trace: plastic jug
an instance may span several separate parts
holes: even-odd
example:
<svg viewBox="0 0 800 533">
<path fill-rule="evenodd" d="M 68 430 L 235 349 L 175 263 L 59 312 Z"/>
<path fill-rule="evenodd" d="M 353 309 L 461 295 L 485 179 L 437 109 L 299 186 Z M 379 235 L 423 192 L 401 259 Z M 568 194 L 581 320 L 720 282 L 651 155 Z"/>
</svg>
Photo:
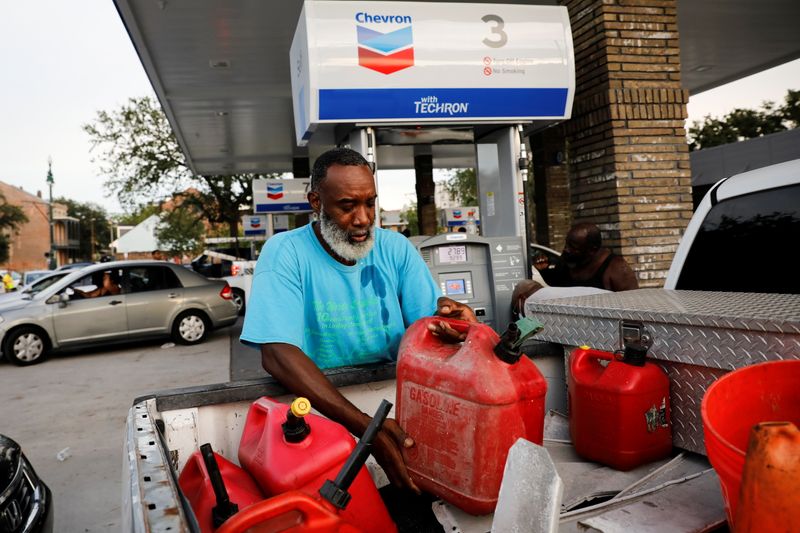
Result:
<svg viewBox="0 0 800 533">
<path fill-rule="evenodd" d="M 508 450 L 519 437 L 542 445 L 546 382 L 534 364 L 524 357 L 512 364 L 503 361 L 493 352 L 501 338 L 489 326 L 438 317 L 427 317 L 417 321 L 407 330 L 400 344 L 397 369 L 397 420 L 416 444 L 405 452 L 410 474 L 420 488 L 434 494 L 472 514 L 487 514 L 495 509 Z M 428 330 L 430 322 L 445 320 L 454 328 L 468 335 L 462 344 L 445 343 Z"/>
<path fill-rule="evenodd" d="M 800 431 L 792 422 L 766 422 L 755 425 L 752 430 L 743 472 L 736 517 L 734 525 L 736 533 L 756 533 L 764 531 L 776 532 L 800 531 Z"/>
<path fill-rule="evenodd" d="M 623 361 L 619 361 L 613 353 L 595 350 L 585 346 L 574 350 L 571 356 L 568 391 L 570 430 L 575 450 L 581 457 L 621 470 L 629 470 L 637 466 L 669 456 L 672 450 L 669 385 L 668 376 L 656 363 L 646 361 L 646 349 L 627 351 Z"/>
<path fill-rule="evenodd" d="M 219 525 L 214 523 L 215 513 L 221 503 L 218 499 L 212 482 L 212 477 L 200 451 L 196 451 L 190 456 L 179 477 L 178 483 L 183 493 L 189 501 L 202 533 L 210 533 L 216 530 Z M 226 492 L 226 497 L 236 510 L 242 510 L 264 499 L 262 492 L 249 474 L 239 466 L 226 459 L 222 456 L 210 451 L 209 445 L 209 451 L 213 456 Z"/>
<path fill-rule="evenodd" d="M 342 513 L 348 506 L 351 500 L 349 488 L 366 461 L 371 446 L 393 405 L 389 402 L 383 399 L 375 415 L 334 480 L 326 480 L 316 495 L 310 495 L 298 490 L 292 490 L 273 497 L 259 503 L 232 517 L 219 529 L 218 533 L 275 532 L 280 531 L 284 533 L 359 533 L 364 531 L 346 520 Z M 293 427 L 295 435 L 307 433 L 296 420 L 289 420 L 289 425 Z"/>
<path fill-rule="evenodd" d="M 313 496 L 328 479 L 334 479 L 355 446 L 355 440 L 344 427 L 321 416 L 311 414 L 309 401 L 300 397 L 290 406 L 263 397 L 252 404 L 247 416 L 239 448 L 239 462 L 250 473 L 267 496 L 276 496 L 288 491 L 297 490 Z M 385 533 L 395 532 L 396 528 L 366 468 L 362 465 L 350 488 L 352 503 L 340 513 L 344 519 L 366 532 Z"/>
</svg>

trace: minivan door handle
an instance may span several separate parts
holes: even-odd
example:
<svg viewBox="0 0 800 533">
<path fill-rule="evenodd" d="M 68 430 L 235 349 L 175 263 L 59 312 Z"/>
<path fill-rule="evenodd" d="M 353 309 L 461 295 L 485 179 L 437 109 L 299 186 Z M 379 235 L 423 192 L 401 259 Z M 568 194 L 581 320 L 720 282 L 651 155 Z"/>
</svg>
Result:
<svg viewBox="0 0 800 533">
<path fill-rule="evenodd" d="M 119 300 L 113 300 L 109 302 L 109 305 L 115 305 L 122 304 L 123 302 Z"/>
<path fill-rule="evenodd" d="M 173 299 L 178 297 L 180 295 L 177 293 L 169 293 L 168 296 L 168 298 Z"/>
</svg>

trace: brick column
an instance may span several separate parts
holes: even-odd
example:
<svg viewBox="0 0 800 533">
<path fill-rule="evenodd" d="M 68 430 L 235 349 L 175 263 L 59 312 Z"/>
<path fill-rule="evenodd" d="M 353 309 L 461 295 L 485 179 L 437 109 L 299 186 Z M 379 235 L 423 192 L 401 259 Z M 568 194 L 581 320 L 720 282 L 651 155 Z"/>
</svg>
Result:
<svg viewBox="0 0 800 533">
<path fill-rule="evenodd" d="M 570 216 L 564 216 L 571 211 L 568 167 L 565 162 L 566 153 L 563 128 L 557 127 L 548 129 L 541 133 L 530 138 L 533 166 L 532 180 L 533 188 L 532 198 L 534 206 L 533 241 L 561 251 L 570 225 Z"/>
<path fill-rule="evenodd" d="M 676 0 L 562 0 L 569 10 L 574 41 L 576 68 L 576 91 L 572 119 L 564 124 L 571 205 L 571 222 L 588 221 L 597 223 L 603 231 L 604 242 L 627 259 L 636 272 L 642 287 L 661 287 L 682 233 L 692 213 L 691 180 L 684 125 L 688 92 L 681 88 Z"/>
</svg>

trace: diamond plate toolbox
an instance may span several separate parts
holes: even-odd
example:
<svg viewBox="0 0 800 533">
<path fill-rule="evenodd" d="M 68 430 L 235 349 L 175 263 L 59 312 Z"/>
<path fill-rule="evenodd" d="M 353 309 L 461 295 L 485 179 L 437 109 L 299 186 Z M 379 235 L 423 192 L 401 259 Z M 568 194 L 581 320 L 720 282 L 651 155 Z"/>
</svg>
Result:
<svg viewBox="0 0 800 533">
<path fill-rule="evenodd" d="M 638 290 L 535 302 L 531 299 L 526 304 L 526 315 L 535 317 L 544 324 L 544 329 L 537 335 L 536 339 L 572 346 L 588 345 L 594 348 L 610 351 L 621 349 L 620 325 L 623 320 L 641 322 L 654 341 L 648 355 L 660 363 L 670 377 L 674 443 L 677 447 L 704 454 L 703 436 L 700 403 L 707 387 L 720 376 L 733 369 L 770 360 L 800 359 L 800 295 L 683 291 L 655 289 Z"/>
</svg>

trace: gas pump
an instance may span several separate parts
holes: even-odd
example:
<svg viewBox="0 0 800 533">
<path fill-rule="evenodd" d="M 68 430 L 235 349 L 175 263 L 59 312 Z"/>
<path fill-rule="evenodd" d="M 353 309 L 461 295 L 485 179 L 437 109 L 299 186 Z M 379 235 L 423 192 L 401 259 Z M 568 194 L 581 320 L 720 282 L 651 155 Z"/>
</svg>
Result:
<svg viewBox="0 0 800 533">
<path fill-rule="evenodd" d="M 478 320 L 492 327 L 497 331 L 504 331 L 512 320 L 511 312 L 512 292 L 516 284 L 526 278 L 526 265 L 522 238 L 516 236 L 487 238 L 463 233 L 449 233 L 428 238 L 416 246 L 444 295 L 473 308 Z"/>
</svg>

